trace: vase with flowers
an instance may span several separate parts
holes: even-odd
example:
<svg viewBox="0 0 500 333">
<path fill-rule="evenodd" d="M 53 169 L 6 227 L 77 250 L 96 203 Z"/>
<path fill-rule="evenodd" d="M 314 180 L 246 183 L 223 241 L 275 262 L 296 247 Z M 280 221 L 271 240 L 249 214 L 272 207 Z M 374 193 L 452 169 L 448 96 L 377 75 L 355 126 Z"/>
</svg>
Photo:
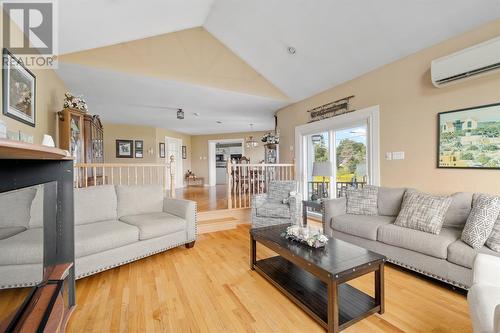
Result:
<svg viewBox="0 0 500 333">
<path fill-rule="evenodd" d="M 83 98 L 83 96 L 76 96 L 69 92 L 66 92 L 64 101 L 63 106 L 64 108 L 68 108 L 81 111 L 83 112 L 87 112 L 88 108 L 86 102 Z"/>
</svg>

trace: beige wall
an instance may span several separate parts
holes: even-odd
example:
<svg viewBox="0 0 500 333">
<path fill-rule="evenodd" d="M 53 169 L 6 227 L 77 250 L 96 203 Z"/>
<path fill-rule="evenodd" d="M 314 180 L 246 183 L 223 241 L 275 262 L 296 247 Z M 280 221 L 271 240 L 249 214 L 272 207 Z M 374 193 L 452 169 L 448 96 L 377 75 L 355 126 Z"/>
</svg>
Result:
<svg viewBox="0 0 500 333">
<path fill-rule="evenodd" d="M 15 131 L 20 131 L 26 134 L 33 135 L 35 144 L 41 144 L 44 133 L 52 136 L 57 143 L 57 132 L 56 134 L 57 122 L 56 112 L 61 110 L 65 92 L 67 91 L 65 84 L 53 70 L 44 69 L 46 70 L 34 70 L 32 71 L 36 78 L 36 105 L 35 103 L 36 112 L 35 116 L 36 126 L 32 127 L 2 114 L 0 115 L 0 119 L 6 123 L 8 130 Z M 0 82 L 0 99 L 2 92 L 2 82 Z"/>
<path fill-rule="evenodd" d="M 44 133 L 52 136 L 57 144 L 57 119 L 56 112 L 61 111 L 64 98 L 64 94 L 67 90 L 65 84 L 53 70 L 47 69 L 42 69 L 34 70 L 29 68 L 36 77 L 35 120 L 35 127 L 31 127 L 12 118 L 3 115 L 3 111 L 0 115 L 0 120 L 5 122 L 8 130 L 17 132 L 20 131 L 25 134 L 33 135 L 33 140 L 35 144 L 41 144 Z M 0 79 L 0 100 L 2 100 L 3 83 Z M 16 38 L 22 38 L 22 32 L 17 30 Z M 0 27 L 3 23 L 3 15 L 0 15 Z M 10 26 L 16 29 L 16 24 Z M 4 48 L 3 39 L 1 44 Z M 0 39 L 2 39 L 2 34 L 0 34 Z M 0 14 L 4 14 L 1 10 Z"/>
<path fill-rule="evenodd" d="M 251 163 L 258 163 L 264 159 L 264 147 L 260 140 L 263 135 L 268 132 L 246 132 L 242 133 L 234 133 L 210 135 L 191 136 L 192 150 L 193 148 L 191 156 L 192 160 L 192 170 L 197 176 L 205 178 L 205 183 L 208 183 L 208 141 L 211 140 L 240 139 L 244 139 L 252 134 L 259 142 L 259 146 L 254 149 L 250 149 L 244 148 L 244 155 L 250 159 Z"/>
<path fill-rule="evenodd" d="M 315 107 L 349 95 L 356 95 L 352 102 L 356 110 L 375 105 L 380 105 L 381 181 L 382 185 L 396 187 L 414 187 L 421 190 L 439 193 L 448 193 L 456 191 L 479 191 L 500 194 L 500 170 L 466 170 L 436 169 L 437 141 L 437 113 L 467 107 L 500 102 L 500 73 L 439 89 L 432 86 L 430 76 L 430 62 L 434 59 L 495 37 L 500 36 L 500 19 L 484 26 L 380 68 L 355 79 L 278 111 L 278 125 L 281 135 L 281 162 L 293 161 L 293 152 L 289 147 L 294 145 L 294 127 L 308 121 L 308 110 Z M 405 151 L 405 161 L 386 161 L 383 157 L 385 152 Z"/>
<path fill-rule="evenodd" d="M 164 158 L 159 158 L 159 143 L 165 141 L 165 136 L 182 139 L 183 145 L 187 145 L 187 159 L 183 161 L 183 165 L 184 171 L 191 168 L 191 160 L 190 156 L 191 146 L 191 136 L 164 129 L 147 126 L 143 126 L 126 124 L 120 124 L 104 123 L 104 140 L 105 162 L 108 163 L 164 163 Z M 135 140 L 144 140 L 144 158 L 116 158 L 116 139 Z M 153 154 L 149 154 L 148 150 L 153 147 Z"/>
</svg>

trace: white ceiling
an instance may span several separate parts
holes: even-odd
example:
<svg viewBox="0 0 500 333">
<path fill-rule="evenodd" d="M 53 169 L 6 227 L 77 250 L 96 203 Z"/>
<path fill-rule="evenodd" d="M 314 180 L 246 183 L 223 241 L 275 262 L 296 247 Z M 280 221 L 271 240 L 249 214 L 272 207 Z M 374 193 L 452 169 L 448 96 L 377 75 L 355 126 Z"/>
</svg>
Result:
<svg viewBox="0 0 500 333">
<path fill-rule="evenodd" d="M 200 26 L 204 23 L 214 0 L 81 0 L 59 0 L 58 4 L 59 10 L 59 53 L 63 54 L 105 46 Z"/>
<path fill-rule="evenodd" d="M 176 31 L 201 25 L 290 98 L 290 102 L 298 101 L 361 75 L 369 71 L 450 38 L 500 17 L 500 0 L 492 0 L 230 0 L 64 0 L 58 2 L 60 11 L 59 42 L 61 54 L 89 49 Z M 285 104 L 269 99 L 180 83 L 60 64 L 61 77 L 75 93 L 84 94 L 94 113 L 101 114 L 105 120 L 126 123 L 136 123 L 159 126 L 193 134 L 246 131 L 250 122 L 256 123 L 255 130 L 273 128 L 272 113 Z M 188 112 L 200 112 L 206 118 L 188 119 L 180 123 L 158 109 L 134 107 L 134 104 L 182 105 Z M 289 45 L 298 49 L 295 56 L 288 55 L 286 49 Z M 212 124 L 217 118 L 226 122 L 222 127 Z"/>
<path fill-rule="evenodd" d="M 216 0 L 204 25 L 207 30 L 287 95 L 295 102 L 361 75 L 369 71 L 450 38 L 494 19 L 500 17 L 500 0 L 494 0 L 329 0 Z M 298 49 L 295 56 L 288 55 L 286 48 L 291 45 Z"/>
<path fill-rule="evenodd" d="M 192 135 L 226 133 L 251 131 L 250 123 L 254 124 L 253 129 L 257 131 L 271 130 L 274 126 L 274 110 L 284 106 L 285 102 L 262 97 L 248 95 L 212 88 L 116 72 L 60 63 L 58 73 L 64 80 L 70 90 L 84 95 L 92 113 L 100 115 L 102 120 L 106 122 L 144 125 L 165 128 Z M 181 107 L 185 110 L 185 120 L 176 120 L 176 110 L 171 109 Z M 200 113 L 199 117 L 193 116 L 196 112 Z M 218 119 L 223 124 L 217 124 Z"/>
</svg>

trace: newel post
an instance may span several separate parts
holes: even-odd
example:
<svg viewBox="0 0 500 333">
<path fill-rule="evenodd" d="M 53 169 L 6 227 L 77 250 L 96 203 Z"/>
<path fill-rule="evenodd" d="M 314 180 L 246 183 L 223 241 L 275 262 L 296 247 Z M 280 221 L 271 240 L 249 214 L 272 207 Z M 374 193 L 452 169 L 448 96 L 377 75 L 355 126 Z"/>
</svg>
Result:
<svg viewBox="0 0 500 333">
<path fill-rule="evenodd" d="M 232 164 L 231 159 L 228 159 L 227 164 L 227 205 L 228 209 L 232 209 L 232 199 L 231 195 L 232 185 Z"/>
<path fill-rule="evenodd" d="M 176 173 L 175 166 L 175 159 L 174 155 L 171 155 L 170 158 L 169 166 L 170 172 L 170 196 L 171 198 L 175 198 L 175 177 Z"/>
</svg>

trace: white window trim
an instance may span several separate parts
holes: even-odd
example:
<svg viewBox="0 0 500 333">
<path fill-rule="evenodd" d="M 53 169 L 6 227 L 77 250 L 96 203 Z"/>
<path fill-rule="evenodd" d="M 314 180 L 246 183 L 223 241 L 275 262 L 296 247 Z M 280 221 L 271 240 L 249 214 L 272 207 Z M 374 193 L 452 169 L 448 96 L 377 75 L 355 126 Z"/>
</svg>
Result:
<svg viewBox="0 0 500 333">
<path fill-rule="evenodd" d="M 369 167 L 369 184 L 380 186 L 380 152 L 379 105 L 376 105 L 349 113 L 295 127 L 295 151 L 297 164 L 296 167 L 296 178 L 299 183 L 300 192 L 304 194 L 306 190 L 307 173 L 307 168 L 305 156 L 305 151 L 307 143 L 307 136 L 313 134 L 320 132 L 330 132 L 354 126 L 362 122 L 366 121 L 367 125 L 367 138 L 368 154 L 367 158 Z M 333 148 L 330 143 L 329 150 L 332 162 L 335 166 L 335 156 L 332 154 Z M 335 139 L 332 135 L 330 142 Z"/>
</svg>

